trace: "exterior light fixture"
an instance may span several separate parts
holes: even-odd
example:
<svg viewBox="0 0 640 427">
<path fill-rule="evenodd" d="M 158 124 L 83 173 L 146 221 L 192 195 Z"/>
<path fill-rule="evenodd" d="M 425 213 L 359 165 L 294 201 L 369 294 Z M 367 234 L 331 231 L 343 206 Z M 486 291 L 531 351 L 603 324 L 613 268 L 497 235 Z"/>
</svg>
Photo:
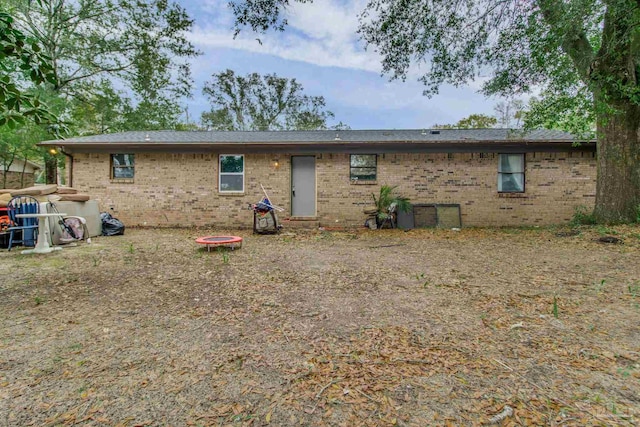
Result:
<svg viewBox="0 0 640 427">
<path fill-rule="evenodd" d="M 280 166 L 279 160 L 277 159 L 273 159 L 273 165 L 274 169 L 278 169 Z"/>
<path fill-rule="evenodd" d="M 56 149 L 55 148 L 51 148 L 49 151 L 50 154 L 52 155 L 56 155 L 58 153 Z"/>
</svg>

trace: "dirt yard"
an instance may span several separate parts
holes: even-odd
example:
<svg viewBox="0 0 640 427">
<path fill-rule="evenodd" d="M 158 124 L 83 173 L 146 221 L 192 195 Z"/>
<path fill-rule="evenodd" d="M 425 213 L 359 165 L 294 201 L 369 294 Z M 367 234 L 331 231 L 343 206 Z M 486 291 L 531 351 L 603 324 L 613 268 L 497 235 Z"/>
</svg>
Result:
<svg viewBox="0 0 640 427">
<path fill-rule="evenodd" d="M 549 425 L 553 426 L 636 425 L 640 422 L 640 227 L 591 227 L 574 234 L 565 229 L 489 229 L 333 232 L 288 232 L 275 236 L 255 236 L 246 231 L 233 231 L 245 238 L 241 250 L 204 252 L 193 240 L 213 230 L 128 230 L 124 236 L 94 238 L 92 242 L 46 255 L 21 255 L 19 250 L 0 252 L 3 279 L 0 283 L 0 426 L 116 425 L 121 426 L 297 426 Z M 604 234 L 621 239 L 621 243 L 599 243 Z"/>
</svg>

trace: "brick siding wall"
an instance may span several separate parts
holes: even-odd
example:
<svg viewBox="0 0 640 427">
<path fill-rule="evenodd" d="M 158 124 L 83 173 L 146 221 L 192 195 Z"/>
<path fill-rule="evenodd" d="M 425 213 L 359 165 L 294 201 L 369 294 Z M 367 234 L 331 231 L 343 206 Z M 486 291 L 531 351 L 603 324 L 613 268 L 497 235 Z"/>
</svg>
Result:
<svg viewBox="0 0 640 427">
<path fill-rule="evenodd" d="M 349 154 L 324 154 L 316 156 L 317 190 L 317 220 L 324 226 L 350 227 L 363 225 L 365 216 L 361 210 L 372 203 L 371 193 L 377 193 L 381 184 L 397 185 L 399 193 L 410 198 L 412 203 L 460 203 L 463 226 L 540 225 L 568 222 L 577 206 L 582 205 L 592 209 L 595 199 L 596 161 L 592 153 L 530 153 L 526 155 L 525 171 L 526 193 L 500 194 L 497 190 L 498 154 L 460 153 L 452 154 L 386 154 L 378 156 L 377 180 L 374 184 L 352 183 L 349 179 Z M 264 185 L 273 203 L 286 209 L 278 216 L 283 219 L 290 215 L 290 155 L 245 154 L 245 192 L 239 195 L 221 194 L 218 190 L 218 154 L 196 154 L 137 153 L 135 157 L 135 179 L 128 181 L 110 180 L 110 154 L 74 153 L 74 186 L 98 201 L 102 210 L 109 211 L 127 225 L 252 227 L 252 214 L 247 205 L 258 201 L 262 195 L 260 184 Z M 279 166 L 274 167 L 274 160 L 278 160 Z"/>
</svg>

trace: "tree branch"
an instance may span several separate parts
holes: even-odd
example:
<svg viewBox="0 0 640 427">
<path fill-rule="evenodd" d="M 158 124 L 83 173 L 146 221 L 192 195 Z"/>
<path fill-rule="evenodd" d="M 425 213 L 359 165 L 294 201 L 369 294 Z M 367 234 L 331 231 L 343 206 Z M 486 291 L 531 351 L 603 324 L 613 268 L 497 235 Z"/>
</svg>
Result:
<svg viewBox="0 0 640 427">
<path fill-rule="evenodd" d="M 565 26 L 560 24 L 566 14 L 565 6 L 561 0 L 539 0 L 538 4 L 545 22 L 552 28 L 568 28 L 564 34 L 559 34 L 562 38 L 561 46 L 563 50 L 571 59 L 582 81 L 587 85 L 590 80 L 590 73 L 591 65 L 594 59 L 593 47 L 591 45 L 584 30 L 581 25 Z"/>
<path fill-rule="evenodd" d="M 132 63 L 127 64 L 129 65 L 124 65 L 119 67 L 109 68 L 102 68 L 85 74 L 74 76 L 72 75 L 76 74 L 79 69 L 71 75 L 74 77 L 70 77 L 60 81 L 60 88 L 72 82 L 77 80 L 81 80 L 87 78 L 103 73 L 113 73 L 117 72 L 124 71 L 130 67 L 131 67 Z"/>
</svg>

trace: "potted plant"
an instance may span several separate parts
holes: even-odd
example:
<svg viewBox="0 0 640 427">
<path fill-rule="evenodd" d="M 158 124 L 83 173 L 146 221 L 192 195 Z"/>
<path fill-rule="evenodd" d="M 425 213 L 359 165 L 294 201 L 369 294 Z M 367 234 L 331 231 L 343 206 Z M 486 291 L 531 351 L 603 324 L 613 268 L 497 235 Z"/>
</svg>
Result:
<svg viewBox="0 0 640 427">
<path fill-rule="evenodd" d="M 382 185 L 380 189 L 378 197 L 372 193 L 373 200 L 376 207 L 376 213 L 377 225 L 380 229 L 388 220 L 392 227 L 394 227 L 396 218 L 396 214 L 398 211 L 407 212 L 412 208 L 408 198 L 402 196 L 395 193 L 396 186 Z"/>
</svg>

